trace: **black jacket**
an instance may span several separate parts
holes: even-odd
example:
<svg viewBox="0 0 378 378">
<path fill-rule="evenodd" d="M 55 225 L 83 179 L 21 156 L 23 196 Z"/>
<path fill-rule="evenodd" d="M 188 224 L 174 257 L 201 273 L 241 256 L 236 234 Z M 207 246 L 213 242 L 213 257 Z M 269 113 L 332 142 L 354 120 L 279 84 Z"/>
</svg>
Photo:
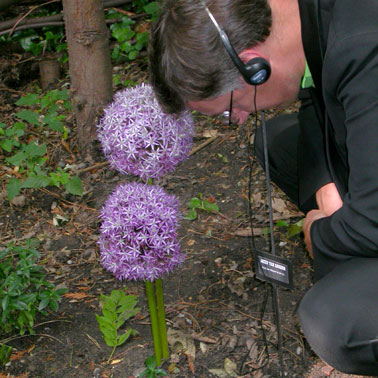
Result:
<svg viewBox="0 0 378 378">
<path fill-rule="evenodd" d="M 320 128 L 304 133 L 310 146 L 313 140 L 319 145 L 324 143 L 323 148 L 312 149 L 317 152 L 307 154 L 308 150 L 302 150 L 302 172 L 300 186 L 300 201 L 305 202 L 311 194 L 315 182 L 317 188 L 331 181 L 335 182 L 343 201 L 343 207 L 331 216 L 314 222 L 311 228 L 311 236 L 314 254 L 315 267 L 321 276 L 328 272 L 338 261 L 354 256 L 378 257 L 378 11 L 378 0 L 299 0 L 303 44 L 307 61 L 316 87 L 312 92 L 316 105 Z"/>
</svg>

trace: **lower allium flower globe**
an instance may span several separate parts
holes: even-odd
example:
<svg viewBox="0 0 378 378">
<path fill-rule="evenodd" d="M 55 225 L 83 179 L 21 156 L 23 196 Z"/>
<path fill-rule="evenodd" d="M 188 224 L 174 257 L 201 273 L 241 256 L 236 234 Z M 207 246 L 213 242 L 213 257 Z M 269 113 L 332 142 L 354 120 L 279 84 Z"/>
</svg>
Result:
<svg viewBox="0 0 378 378">
<path fill-rule="evenodd" d="M 147 280 L 152 281 L 171 271 L 185 260 L 185 256 L 180 251 L 179 243 L 177 239 L 177 233 L 179 213 L 179 203 L 175 196 L 168 194 L 161 188 L 157 186 L 134 183 L 120 184 L 108 198 L 101 212 L 102 224 L 100 230 L 99 244 L 101 253 L 101 263 L 103 267 L 113 273 L 119 280 Z"/>
<path fill-rule="evenodd" d="M 163 114 L 150 85 L 142 84 L 132 88 L 128 88 L 116 94 L 113 102 L 104 110 L 104 114 L 98 126 L 98 133 L 104 154 L 110 162 L 110 166 L 123 174 L 131 174 L 139 176 L 144 179 L 158 178 L 174 170 L 176 165 L 188 158 L 191 149 L 194 130 L 194 124 L 190 112 L 183 112 L 179 116 Z"/>
</svg>

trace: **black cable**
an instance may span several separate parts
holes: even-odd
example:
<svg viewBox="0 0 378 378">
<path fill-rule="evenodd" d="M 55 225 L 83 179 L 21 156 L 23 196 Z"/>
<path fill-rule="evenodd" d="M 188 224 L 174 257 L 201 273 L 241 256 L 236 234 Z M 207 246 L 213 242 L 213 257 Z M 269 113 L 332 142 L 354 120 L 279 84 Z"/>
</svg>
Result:
<svg viewBox="0 0 378 378">
<path fill-rule="evenodd" d="M 276 255 L 273 227 L 273 217 L 270 178 L 269 165 L 265 119 L 265 113 L 262 111 L 261 124 L 263 140 L 263 147 L 265 168 L 267 191 L 267 198 L 269 214 L 271 254 Z M 252 132 L 248 134 L 247 146 L 247 150 L 249 165 L 248 196 L 248 210 L 251 233 L 249 241 L 252 258 L 254 260 L 254 252 L 258 250 L 255 245 L 255 240 L 253 229 L 253 219 L 251 202 L 252 196 L 251 190 L 253 165 L 255 160 L 255 154 L 251 164 L 250 139 Z M 277 329 L 278 352 L 280 369 L 280 376 L 284 377 L 284 372 L 282 350 L 281 324 L 278 301 L 279 303 L 278 289 L 277 284 L 271 284 L 272 290 L 272 300 L 275 317 L 275 321 Z M 260 326 L 262 331 L 265 350 L 267 357 L 266 363 L 259 368 L 250 370 L 252 372 L 265 367 L 269 361 L 269 357 L 268 344 L 263 326 L 263 319 L 268 296 L 267 290 L 260 316 Z M 255 86 L 254 100 L 255 120 L 255 132 L 257 129 L 258 122 L 257 103 L 257 86 Z M 246 359 L 251 351 L 249 350 L 242 362 L 240 370 L 241 372 Z"/>
</svg>

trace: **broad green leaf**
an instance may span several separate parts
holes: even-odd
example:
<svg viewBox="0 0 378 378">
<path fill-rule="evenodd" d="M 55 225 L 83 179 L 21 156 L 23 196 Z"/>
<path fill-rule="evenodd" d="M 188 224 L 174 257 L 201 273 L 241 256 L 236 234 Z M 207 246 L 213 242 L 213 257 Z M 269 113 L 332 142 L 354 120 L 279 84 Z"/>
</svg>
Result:
<svg viewBox="0 0 378 378">
<path fill-rule="evenodd" d="M 199 198 L 195 197 L 194 197 L 189 201 L 188 206 L 190 208 L 200 208 L 201 206 L 201 200 Z"/>
<path fill-rule="evenodd" d="M 133 47 L 132 46 L 130 43 L 131 42 L 126 41 L 122 43 L 119 46 L 119 47 L 123 52 L 127 53 L 131 51 Z"/>
<path fill-rule="evenodd" d="M 56 118 L 58 117 L 58 114 L 55 112 L 50 112 L 43 118 L 43 122 L 51 129 L 55 131 L 63 132 L 64 130 L 64 126 L 60 119 Z"/>
<path fill-rule="evenodd" d="M 133 60 L 137 57 L 138 53 L 138 51 L 136 50 L 132 50 L 134 51 L 129 52 L 128 57 L 129 60 Z"/>
<path fill-rule="evenodd" d="M 41 311 L 46 308 L 49 304 L 50 300 L 50 297 L 48 296 L 44 296 L 40 302 L 38 308 L 39 311 Z"/>
<path fill-rule="evenodd" d="M 118 42 L 123 42 L 131 39 L 134 37 L 135 33 L 131 28 L 122 23 L 116 23 L 118 24 L 114 24 L 114 26 L 112 29 L 112 36 L 117 39 Z"/>
<path fill-rule="evenodd" d="M 6 158 L 6 161 L 15 166 L 20 166 L 22 162 L 26 159 L 27 155 L 25 152 L 21 151 L 20 151 L 8 158 Z"/>
<path fill-rule="evenodd" d="M 291 225 L 289 225 L 287 233 L 287 237 L 289 238 L 299 234 L 301 233 L 303 229 L 303 226 L 304 218 L 296 223 Z"/>
<path fill-rule="evenodd" d="M 22 122 L 15 122 L 13 126 L 13 127 L 7 129 L 5 133 L 6 136 L 12 136 L 17 135 L 15 136 L 19 137 L 23 136 L 26 128 L 26 125 Z"/>
<path fill-rule="evenodd" d="M 12 201 L 12 199 L 20 193 L 22 186 L 22 181 L 16 178 L 11 178 L 8 183 L 7 186 L 7 192 L 8 200 L 11 201 Z"/>
<path fill-rule="evenodd" d="M 30 157 L 44 156 L 47 152 L 46 144 L 37 145 L 36 143 L 32 142 L 26 145 L 25 144 L 24 150 L 26 154 Z"/>
<path fill-rule="evenodd" d="M 71 194 L 77 195 L 80 196 L 83 194 L 83 190 L 82 183 L 79 177 L 78 176 L 74 176 L 69 180 L 65 187 L 67 191 Z"/>
<path fill-rule="evenodd" d="M 208 211 L 210 211 L 219 212 L 219 208 L 217 204 L 213 203 L 211 203 L 208 201 L 203 201 L 203 208 Z"/>
<path fill-rule="evenodd" d="M 27 106 L 34 105 L 39 103 L 39 98 L 37 94 L 29 93 L 28 94 L 20 98 L 16 103 L 16 105 L 21 106 Z"/>
<path fill-rule="evenodd" d="M 44 175 L 37 175 L 35 176 L 30 176 L 23 182 L 22 187 L 23 188 L 39 188 L 48 186 L 50 182 L 50 178 L 48 176 Z"/>
<path fill-rule="evenodd" d="M 15 116 L 23 120 L 24 120 L 33 125 L 38 126 L 40 125 L 39 118 L 39 114 L 36 113 L 30 110 L 23 110 L 15 114 Z"/>
<path fill-rule="evenodd" d="M 184 218 L 185 219 L 191 220 L 195 220 L 197 217 L 197 213 L 195 208 L 192 208 L 186 215 Z"/>
<path fill-rule="evenodd" d="M 276 222 L 276 226 L 279 227 L 287 227 L 290 225 L 284 220 L 280 220 Z"/>
<path fill-rule="evenodd" d="M 0 141 L 0 147 L 7 152 L 11 152 L 13 147 L 13 142 L 11 140 L 7 139 L 4 139 Z"/>
<path fill-rule="evenodd" d="M 147 14 L 153 15 L 157 15 L 158 11 L 159 11 L 159 7 L 157 2 L 150 2 L 150 3 L 143 7 L 143 8 Z"/>
</svg>

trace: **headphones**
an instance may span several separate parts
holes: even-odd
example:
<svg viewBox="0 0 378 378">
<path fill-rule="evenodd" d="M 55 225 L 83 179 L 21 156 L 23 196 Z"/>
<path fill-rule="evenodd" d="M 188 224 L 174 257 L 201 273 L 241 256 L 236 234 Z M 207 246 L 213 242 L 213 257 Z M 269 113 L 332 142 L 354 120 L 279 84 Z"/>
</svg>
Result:
<svg viewBox="0 0 378 378">
<path fill-rule="evenodd" d="M 211 20 L 216 28 L 220 36 L 222 42 L 228 54 L 233 62 L 235 66 L 241 74 L 246 83 L 250 85 L 260 85 L 264 83 L 269 79 L 271 72 L 271 68 L 269 62 L 265 59 L 260 57 L 254 58 L 250 60 L 244 64 L 237 54 L 224 30 L 222 30 L 212 14 L 206 5 L 203 0 L 201 0 L 202 3 Z"/>
</svg>

